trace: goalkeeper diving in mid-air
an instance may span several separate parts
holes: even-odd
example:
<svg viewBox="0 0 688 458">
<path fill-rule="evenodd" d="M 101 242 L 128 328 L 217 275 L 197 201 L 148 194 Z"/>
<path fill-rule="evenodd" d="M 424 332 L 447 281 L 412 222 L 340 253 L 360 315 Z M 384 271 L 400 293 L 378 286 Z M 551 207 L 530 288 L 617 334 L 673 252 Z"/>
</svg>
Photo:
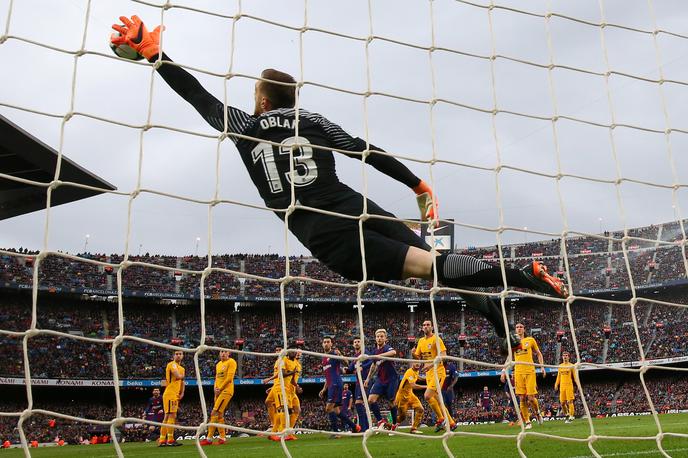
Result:
<svg viewBox="0 0 688 458">
<path fill-rule="evenodd" d="M 360 281 L 364 279 L 363 264 L 365 260 L 366 279 L 384 281 L 420 278 L 433 281 L 435 273 L 440 284 L 449 287 L 480 291 L 487 287 L 504 285 L 501 269 L 470 256 L 448 253 L 434 254 L 429 245 L 400 221 L 373 217 L 364 219 L 359 232 L 359 218 L 364 212 L 364 201 L 367 214 L 395 218 L 392 214 L 341 182 L 337 178 L 333 151 L 362 161 L 365 151 L 369 151 L 365 161 L 379 171 L 411 188 L 416 194 L 423 220 L 434 224 L 438 219 L 436 199 L 430 186 L 411 172 L 406 166 L 377 147 L 351 135 L 321 115 L 303 109 L 295 110 L 296 82 L 290 75 L 273 69 L 265 69 L 255 86 L 255 106 L 253 115 L 225 104 L 203 88 L 197 79 L 180 67 L 169 63 L 173 61 L 160 50 L 160 25 L 150 32 L 137 16 L 122 16 L 111 39 L 113 46 L 128 45 L 150 62 L 163 61 L 157 71 L 172 89 L 195 108 L 212 127 L 227 134 L 235 144 L 253 183 L 267 206 L 282 220 L 288 217 L 288 228 L 318 260 L 335 272 L 352 281 Z M 564 298 L 568 296 L 567 288 L 561 280 L 548 274 L 545 264 L 535 261 L 520 269 L 505 267 L 507 286 L 529 289 Z M 508 333 L 513 347 L 519 344 L 519 338 L 505 328 L 500 306 L 487 295 L 462 293 L 465 303 L 491 322 L 498 336 L 505 339 Z M 292 202 L 292 186 L 297 207 L 290 214 L 285 211 Z M 342 217 L 303 208 L 307 207 L 350 216 Z M 365 255 L 362 261 L 360 239 L 362 234 Z"/>
</svg>

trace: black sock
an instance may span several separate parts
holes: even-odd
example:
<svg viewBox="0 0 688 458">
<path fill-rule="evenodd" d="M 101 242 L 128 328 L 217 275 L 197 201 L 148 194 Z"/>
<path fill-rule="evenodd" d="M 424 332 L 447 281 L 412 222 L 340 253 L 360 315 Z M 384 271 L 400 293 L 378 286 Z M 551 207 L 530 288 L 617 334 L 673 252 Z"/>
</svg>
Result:
<svg viewBox="0 0 688 458">
<path fill-rule="evenodd" d="M 468 307 L 478 312 L 489 321 L 493 326 L 497 335 L 503 339 L 506 335 L 504 324 L 502 316 L 500 304 L 488 296 L 463 293 L 460 295 L 465 301 Z M 484 292 L 484 288 L 464 288 L 477 291 Z"/>
<path fill-rule="evenodd" d="M 500 266 L 494 266 L 476 258 L 471 256 L 449 253 L 451 254 L 442 254 L 436 258 L 438 279 L 444 286 L 459 288 L 472 286 L 476 287 L 503 286 L 503 280 Z M 523 274 L 519 269 L 505 268 L 506 278 L 508 286 L 527 288 L 532 287 L 531 283 Z"/>
</svg>

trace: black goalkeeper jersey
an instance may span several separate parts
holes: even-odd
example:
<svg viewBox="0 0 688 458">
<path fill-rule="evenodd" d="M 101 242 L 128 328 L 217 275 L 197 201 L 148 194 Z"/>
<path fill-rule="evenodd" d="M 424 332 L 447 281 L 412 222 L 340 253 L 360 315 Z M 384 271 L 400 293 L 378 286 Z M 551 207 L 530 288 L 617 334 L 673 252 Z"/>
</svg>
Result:
<svg viewBox="0 0 688 458">
<path fill-rule="evenodd" d="M 333 203 L 350 196 L 351 189 L 338 180 L 332 148 L 353 152 L 360 152 L 366 149 L 365 141 L 350 136 L 341 128 L 319 115 L 300 109 L 298 115 L 298 134 L 295 108 L 278 109 L 254 116 L 229 106 L 227 132 L 243 135 L 241 137 L 231 136 L 255 186 L 269 208 L 285 208 L 291 202 L 291 188 L 293 184 L 296 201 L 303 205 L 319 207 Z M 214 113 L 203 116 L 218 131 L 224 131 L 223 104 L 218 102 L 213 108 Z"/>
<path fill-rule="evenodd" d="M 234 107 L 226 105 L 206 91 L 194 77 L 180 67 L 170 64 L 162 64 L 157 71 L 174 91 L 187 100 L 212 127 L 222 132 L 227 132 L 237 148 L 254 184 L 268 207 L 275 209 L 285 209 L 291 201 L 291 190 L 293 185 L 297 203 L 308 206 L 321 207 L 336 203 L 357 193 L 338 180 L 332 149 L 342 150 L 344 154 L 361 152 L 366 149 L 366 142 L 359 138 L 354 138 L 337 125 L 317 114 L 301 109 L 298 114 L 298 130 L 295 108 L 281 108 L 255 116 Z M 421 181 L 402 164 L 391 156 L 376 153 L 368 156 L 367 162 L 377 169 L 412 188 Z M 350 157 L 361 159 L 361 154 L 351 154 Z M 370 150 L 383 151 L 370 144 Z M 163 54 L 163 60 L 171 62 L 170 58 Z"/>
</svg>

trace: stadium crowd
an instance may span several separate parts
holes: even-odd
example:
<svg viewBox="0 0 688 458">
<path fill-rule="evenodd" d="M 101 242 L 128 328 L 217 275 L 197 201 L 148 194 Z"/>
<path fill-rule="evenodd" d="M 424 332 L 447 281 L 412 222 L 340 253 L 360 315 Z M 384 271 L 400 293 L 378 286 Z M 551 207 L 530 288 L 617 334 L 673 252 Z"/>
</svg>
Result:
<svg viewBox="0 0 688 458">
<path fill-rule="evenodd" d="M 624 376 L 621 380 L 609 381 L 602 377 L 582 381 L 585 399 L 591 415 L 595 417 L 622 413 L 651 411 L 645 392 L 637 376 Z M 488 409 L 484 408 L 478 397 L 483 385 L 475 381 L 467 383 L 459 382 L 456 387 L 456 399 L 451 407 L 457 422 L 514 422 L 516 415 L 513 409 L 511 396 L 505 386 L 486 379 L 485 383 L 493 397 Z M 34 413 L 22 423 L 27 439 L 45 443 L 63 440 L 69 444 L 90 443 L 95 435 L 99 442 L 110 434 L 109 427 L 66 419 L 41 413 Z M 50 396 L 35 401 L 34 408 L 91 420 L 110 421 L 116 414 L 113 394 L 85 398 L 82 391 L 80 399 Z M 688 409 L 688 379 L 680 375 L 662 374 L 646 376 L 647 389 L 655 409 L 659 413 Z M 269 423 L 260 391 L 252 390 L 245 392 L 239 388 L 225 416 L 228 425 L 260 431 L 268 430 Z M 302 412 L 297 427 L 324 430 L 329 430 L 329 422 L 323 408 L 324 404 L 311 389 L 301 397 Z M 539 381 L 538 398 L 545 418 L 561 417 L 558 395 L 553 389 L 553 377 Z M 146 402 L 142 389 L 121 389 L 123 417 L 142 418 Z M 193 393 L 181 402 L 178 425 L 195 427 L 204 421 L 198 396 Z M 156 438 L 158 433 L 149 431 L 149 425 L 128 420 L 118 429 L 124 441 L 142 441 Z M 17 416 L 0 416 L 0 442 L 7 440 L 18 444 Z M 26 408 L 26 403 L 7 398 L 0 402 L 0 411 L 20 413 Z M 585 412 L 582 399 L 576 394 L 576 411 L 582 416 Z M 433 425 L 431 410 L 426 406 L 423 424 Z M 205 392 L 205 396 L 211 396 L 211 392 Z M 193 430 L 184 434 L 193 435 Z M 229 432 L 235 436 L 239 432 Z"/>
<path fill-rule="evenodd" d="M 631 279 L 636 287 L 686 279 L 686 267 L 679 243 L 684 239 L 678 221 L 665 224 L 628 229 L 624 245 L 619 241 L 626 235 L 622 232 L 570 237 L 565 240 L 571 285 L 574 292 L 610 289 L 629 289 Z M 280 284 L 277 280 L 286 275 L 286 258 L 276 255 L 223 254 L 212 257 L 211 267 L 224 270 L 212 271 L 205 280 L 204 293 L 209 297 L 230 296 L 267 299 L 280 297 Z M 200 294 L 201 272 L 209 266 L 207 257 L 190 256 L 178 257 L 145 254 L 128 257 L 133 264 L 122 271 L 122 287 L 125 292 L 168 294 L 190 297 Z M 74 258 L 52 254 L 42 258 L 38 271 L 39 286 L 46 288 L 80 288 L 116 291 L 116 274 L 124 257 L 120 254 L 101 254 L 83 253 Z M 303 277 L 285 284 L 285 296 L 295 299 L 350 298 L 357 296 L 355 285 L 329 270 L 315 259 L 303 257 L 290 257 L 289 262 L 289 276 Z M 530 259 L 540 259 L 551 271 L 565 277 L 566 272 L 560 239 L 502 246 L 502 255 L 508 265 L 520 266 Z M 28 286 L 32 284 L 36 252 L 22 248 L 5 250 L 0 256 L 0 285 Z M 390 287 L 368 286 L 364 292 L 364 298 L 391 301 L 422 296 L 432 286 L 427 281 L 409 280 L 390 284 L 416 287 L 416 292 Z M 470 255 L 492 263 L 499 262 L 499 250 L 495 247 L 461 249 L 456 252 Z M 343 286 L 318 283 L 314 281 L 336 282 Z M 241 274 L 255 275 L 264 279 L 241 276 Z"/>
<path fill-rule="evenodd" d="M 283 315 L 279 304 L 280 282 L 270 281 L 286 276 L 288 260 L 277 255 L 214 255 L 211 267 L 222 269 L 208 274 L 202 291 L 212 300 L 206 301 L 203 317 L 197 302 L 189 297 L 200 293 L 201 272 L 208 267 L 208 257 L 177 257 L 145 254 L 127 259 L 134 264 L 121 271 L 124 292 L 137 292 L 137 297 L 125 295 L 121 309 L 104 295 L 116 289 L 116 276 L 124 256 L 86 253 L 74 258 L 51 254 L 36 262 L 37 253 L 23 249 L 0 252 L 0 285 L 6 293 L 0 299 L 0 330 L 21 332 L 33 327 L 46 331 L 29 337 L 25 356 L 21 336 L 0 333 L 0 377 L 24 377 L 26 357 L 32 378 L 104 380 L 113 379 L 113 339 L 121 334 L 125 338 L 115 346 L 114 362 L 120 379 L 161 379 L 171 351 L 153 343 L 172 344 L 190 349 L 184 363 L 187 379 L 196 377 L 193 348 L 203 343 L 249 352 L 232 354 L 238 363 L 237 377 L 262 378 L 272 374 L 276 350 L 287 340 L 289 346 L 320 353 L 323 336 L 334 336 L 334 346 L 347 356 L 354 356 L 350 341 L 361 333 L 358 308 L 345 299 L 356 295 L 356 287 L 311 258 L 290 257 L 288 275 L 307 278 L 284 284 L 285 294 L 295 300 L 288 302 Z M 565 240 L 570 278 L 574 292 L 604 290 L 597 300 L 578 299 L 569 305 L 515 297 L 506 302 L 509 323 L 523 322 L 540 347 L 546 364 L 559 364 L 562 350 L 568 350 L 582 362 L 602 364 L 688 356 L 688 324 L 682 319 L 686 309 L 663 303 L 688 304 L 688 290 L 674 284 L 686 279 L 686 263 L 679 243 L 685 239 L 677 222 L 596 236 L 573 237 Z M 493 369 L 504 362 L 493 327 L 482 316 L 441 294 L 434 300 L 435 316 L 449 356 L 462 358 L 457 364 L 461 371 Z M 430 305 L 411 291 L 369 285 L 364 291 L 363 332 L 370 348 L 375 329 L 385 328 L 399 357 L 408 357 L 420 334 L 421 322 L 432 317 Z M 595 415 L 650 409 L 646 398 L 636 379 L 598 380 L 583 384 L 591 414 Z M 476 403 L 478 386 L 459 384 L 456 407 L 460 421 L 499 421 L 515 417 L 510 399 L 501 388 L 493 385 L 495 410 L 487 412 Z M 566 276 L 560 239 L 501 247 L 501 254 L 508 265 L 519 266 L 532 259 L 541 259 L 551 271 Z M 48 442 L 59 436 L 70 443 L 91 441 L 94 435 L 108 435 L 88 424 L 59 420 L 51 427 L 48 418 L 36 413 L 24 424 L 31 437 Z M 688 408 L 688 382 L 676 376 L 656 377 L 647 385 L 656 409 L 663 411 Z M 227 423 L 259 430 L 268 427 L 262 400 L 253 393 L 233 400 Z M 111 419 L 115 404 L 71 403 L 61 399 L 36 407 L 86 418 Z M 303 400 L 302 427 L 326 429 L 329 424 L 318 399 L 310 392 Z M 549 381 L 540 392 L 544 412 L 555 416 L 559 406 Z M 203 417 L 198 403 L 189 401 L 181 413 L 182 424 L 198 424 Z M 200 353 L 198 367 L 203 378 L 214 376 L 215 350 Z M 459 250 L 489 262 L 499 262 L 499 247 L 488 247 Z M 17 438 L 16 418 L 0 417 L 0 440 Z M 321 376 L 320 357 L 303 355 L 303 376 Z M 145 428 L 131 423 L 120 431 L 127 440 L 144 440 L 148 434 Z M 140 416 L 140 400 L 124 391 L 124 416 Z M 42 290 L 35 305 L 26 288 L 32 284 L 35 265 Z M 170 293 L 182 300 L 146 299 L 140 292 Z M 428 291 L 430 282 L 411 280 L 397 284 Z M 636 302 L 629 306 L 631 280 L 636 287 L 645 285 Z M 222 296 L 258 297 L 263 301 L 222 301 Z M 7 400 L 1 411 L 19 411 L 26 407 Z M 95 294 L 69 294 L 76 287 L 97 290 Z M 234 273 L 257 275 L 265 280 L 243 277 Z M 620 238 L 628 235 L 623 244 L 606 237 Z M 583 413 L 581 400 L 577 398 L 576 410 Z M 333 286 L 308 280 L 340 283 Z"/>
</svg>

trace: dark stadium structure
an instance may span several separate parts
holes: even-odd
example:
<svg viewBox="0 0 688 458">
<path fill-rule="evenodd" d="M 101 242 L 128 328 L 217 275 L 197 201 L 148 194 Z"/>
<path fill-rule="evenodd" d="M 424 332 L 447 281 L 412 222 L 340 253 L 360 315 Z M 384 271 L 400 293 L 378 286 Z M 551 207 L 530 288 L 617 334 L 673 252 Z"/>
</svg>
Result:
<svg viewBox="0 0 688 458">
<path fill-rule="evenodd" d="M 0 115 L 0 173 L 35 182 L 47 184 L 53 181 L 59 153 L 4 117 Z M 52 192 L 51 207 L 76 201 L 97 195 L 109 190 L 116 190 L 114 186 L 62 155 L 62 161 L 59 180 L 91 186 L 102 190 L 94 190 L 68 185 L 61 185 Z M 46 207 L 47 186 L 34 185 L 0 177 L 0 220 L 40 210 Z"/>
</svg>

